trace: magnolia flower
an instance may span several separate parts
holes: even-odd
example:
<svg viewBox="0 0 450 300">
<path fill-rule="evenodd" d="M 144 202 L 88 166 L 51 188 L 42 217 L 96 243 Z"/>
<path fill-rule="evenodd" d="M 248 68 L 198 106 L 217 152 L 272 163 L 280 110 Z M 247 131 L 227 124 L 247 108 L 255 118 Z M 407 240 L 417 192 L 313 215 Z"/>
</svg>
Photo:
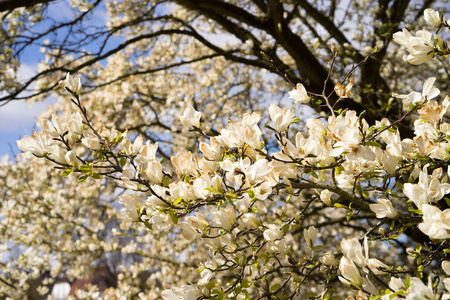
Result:
<svg viewBox="0 0 450 300">
<path fill-rule="evenodd" d="M 236 222 L 236 217 L 233 206 L 229 206 L 224 209 L 219 210 L 212 213 L 211 220 L 216 226 L 223 228 L 229 231 L 233 226 Z"/>
<path fill-rule="evenodd" d="M 221 147 L 216 137 L 211 137 L 209 143 L 200 142 L 199 150 L 203 153 L 203 158 L 210 161 L 218 161 L 221 157 Z"/>
<path fill-rule="evenodd" d="M 289 125 L 290 125 L 294 115 L 293 111 L 289 109 L 282 109 L 275 104 L 271 104 L 269 108 L 269 113 L 275 128 L 277 131 L 282 132 L 286 131 Z"/>
<path fill-rule="evenodd" d="M 354 76 L 346 86 L 342 85 L 344 84 L 338 83 L 336 84 L 334 88 L 335 91 L 338 97 L 343 98 L 347 98 L 350 96 L 350 92 L 353 86 L 355 77 L 354 79 Z"/>
<path fill-rule="evenodd" d="M 192 160 L 192 154 L 189 150 L 189 152 L 179 152 L 174 156 L 170 157 L 173 164 L 176 169 L 179 176 L 188 175 L 192 175 L 194 176 L 198 174 L 198 167 L 196 163 Z"/>
<path fill-rule="evenodd" d="M 349 286 L 351 285 L 357 287 L 361 287 L 363 283 L 363 281 L 362 277 L 361 277 L 358 269 L 353 261 L 344 256 L 343 256 L 340 261 L 339 268 L 340 271 L 342 276 L 338 277 L 341 282 Z"/>
<path fill-rule="evenodd" d="M 255 188 L 254 190 L 256 198 L 260 200 L 265 200 L 272 192 L 272 187 L 270 183 L 266 181 L 256 187 Z"/>
<path fill-rule="evenodd" d="M 201 236 L 201 233 L 197 231 L 196 230 L 191 224 L 187 223 L 180 223 L 179 222 L 178 227 L 182 229 L 182 232 L 181 232 L 184 238 L 190 241 Z"/>
<path fill-rule="evenodd" d="M 123 139 L 121 143 L 121 144 L 126 155 L 131 156 L 133 156 L 139 153 L 140 150 L 143 143 L 143 139 L 142 135 L 139 135 L 132 144 L 130 139 L 126 138 Z"/>
<path fill-rule="evenodd" d="M 434 10 L 430 8 L 426 8 L 424 12 L 424 18 L 427 23 L 431 26 L 437 27 L 441 26 L 443 20 L 441 20 L 439 12 Z"/>
<path fill-rule="evenodd" d="M 367 262 L 367 266 L 373 273 L 377 275 L 382 274 L 386 274 L 389 272 L 386 272 L 392 268 L 390 267 L 379 260 L 374 258 L 370 258 Z"/>
<path fill-rule="evenodd" d="M 268 226 L 269 228 L 265 230 L 263 234 L 264 238 L 268 241 L 273 241 L 279 239 L 283 237 L 283 232 L 274 224 L 269 224 Z"/>
<path fill-rule="evenodd" d="M 121 212 L 122 220 L 127 221 L 136 222 L 141 221 L 141 216 L 142 210 L 145 204 L 145 200 L 135 195 L 131 194 L 127 194 L 120 196 L 120 198 L 119 203 L 123 205 L 124 207 Z"/>
<path fill-rule="evenodd" d="M 171 220 L 171 217 L 167 214 L 157 212 L 150 218 L 149 222 L 152 224 L 153 228 L 153 229 L 161 231 L 168 227 L 169 225 L 173 224 Z"/>
<path fill-rule="evenodd" d="M 159 184 L 162 182 L 163 178 L 162 166 L 160 162 L 156 161 L 151 161 L 147 163 L 149 164 L 144 165 L 140 165 L 139 172 L 142 178 L 149 180 L 152 183 Z"/>
<path fill-rule="evenodd" d="M 393 34 L 393 41 L 397 43 L 402 46 L 407 46 L 409 40 L 412 36 L 410 32 L 405 28 L 403 28 L 401 32 L 397 32 Z"/>
<path fill-rule="evenodd" d="M 428 285 L 425 285 L 421 279 L 416 277 L 414 277 L 410 279 L 410 286 L 407 292 L 406 300 L 415 300 L 432 299 L 436 299 L 436 297 L 433 292 L 433 290 L 431 278 L 429 278 L 428 283 Z"/>
<path fill-rule="evenodd" d="M 64 81 L 63 80 L 59 81 L 60 86 L 67 89 L 73 93 L 74 94 L 78 94 L 80 89 L 81 89 L 81 81 L 79 77 L 80 76 L 70 76 L 70 73 L 67 73 L 66 77 Z"/>
<path fill-rule="evenodd" d="M 257 184 L 259 180 L 271 172 L 273 168 L 272 164 L 271 164 L 265 159 L 260 159 L 255 163 L 247 168 L 243 170 L 245 174 L 247 182 L 251 185 L 253 185 Z"/>
<path fill-rule="evenodd" d="M 431 238 L 436 239 L 446 239 L 450 238 L 450 209 L 448 209 L 441 211 L 438 207 L 426 204 L 422 205 L 423 219 L 423 223 L 419 223 L 419 229 Z"/>
<path fill-rule="evenodd" d="M 354 262 L 359 266 L 361 267 L 365 267 L 367 263 L 368 259 L 368 253 L 367 240 L 365 240 L 365 249 L 366 254 L 364 257 L 362 250 L 362 248 L 359 242 L 356 238 L 351 238 L 353 239 L 345 239 L 341 241 L 341 248 L 344 255 L 344 256 L 348 258 Z"/>
<path fill-rule="evenodd" d="M 418 111 L 422 118 L 434 124 L 441 120 L 445 113 L 446 113 L 446 109 L 443 105 L 439 105 L 436 101 L 427 101 L 423 107 Z"/>
<path fill-rule="evenodd" d="M 336 259 L 334 255 L 328 252 L 323 255 L 323 256 L 319 258 L 319 260 L 322 264 L 327 265 L 337 266 L 339 263 Z"/>
<path fill-rule="evenodd" d="M 302 83 L 298 83 L 296 87 L 296 88 L 289 92 L 289 98 L 294 99 L 295 102 L 300 103 L 306 103 L 310 102 L 310 97 L 309 97 L 305 88 Z"/>
<path fill-rule="evenodd" d="M 434 54 L 435 39 L 439 36 L 435 35 L 434 38 L 431 33 L 426 30 L 421 30 L 416 32 L 416 36 L 409 35 L 404 33 L 408 30 L 405 30 L 402 33 L 398 32 L 394 34 L 394 41 L 398 42 L 398 40 L 400 45 L 406 40 L 406 44 L 403 44 L 407 49 L 409 53 L 407 60 L 410 64 L 418 65 L 423 63 L 433 58 Z M 397 39 L 396 34 L 399 34 Z"/>
<path fill-rule="evenodd" d="M 377 218 L 385 218 L 385 217 L 393 219 L 397 216 L 398 212 L 394 209 L 390 200 L 386 199 L 379 198 L 377 201 L 377 204 L 371 204 L 369 205 L 371 210 L 375 213 Z"/>
<path fill-rule="evenodd" d="M 185 127 L 190 128 L 194 127 L 196 128 L 200 128 L 200 123 L 201 113 L 197 111 L 193 108 L 191 107 L 187 107 L 184 112 L 182 116 L 180 116 L 180 120 Z"/>
<path fill-rule="evenodd" d="M 201 273 L 201 279 L 196 283 L 200 286 L 202 286 L 206 284 L 210 281 L 213 276 L 213 274 L 210 270 L 206 269 L 204 269 Z"/>
<path fill-rule="evenodd" d="M 450 275 L 450 261 L 442 261 L 441 266 L 443 271 L 448 275 Z"/>
<path fill-rule="evenodd" d="M 208 221 L 199 213 L 198 212 L 194 215 L 196 216 L 189 216 L 187 219 L 188 223 L 190 224 L 198 230 L 198 231 L 203 232 L 209 225 Z"/>
<path fill-rule="evenodd" d="M 320 194 L 320 200 L 328 206 L 332 206 L 331 196 L 331 192 L 327 189 L 323 190 L 322 190 Z"/>
<path fill-rule="evenodd" d="M 41 121 L 43 129 L 45 132 L 55 138 L 60 136 L 60 135 L 64 133 L 64 128 L 61 119 L 58 115 L 53 113 L 52 115 L 52 119 L 51 123 L 50 121 L 51 120 L 42 118 Z"/>
<path fill-rule="evenodd" d="M 175 287 L 169 290 L 164 290 L 161 294 L 164 300 L 194 300 L 201 296 L 201 294 L 197 287 L 190 285 L 184 285 L 180 288 Z"/>
<path fill-rule="evenodd" d="M 307 230 L 306 227 L 303 232 L 303 235 L 309 248 L 313 248 L 314 247 L 314 243 L 318 233 L 318 231 L 314 226 L 310 226 Z"/>
<path fill-rule="evenodd" d="M 42 156 L 46 155 L 49 151 L 47 149 L 47 136 L 43 133 L 39 133 L 34 130 L 34 132 L 33 136 L 24 136 L 23 139 L 17 141 L 17 145 L 19 149 L 25 152 L 30 152 L 35 155 L 38 156 Z"/>
<path fill-rule="evenodd" d="M 436 202 L 443 198 L 444 195 L 450 192 L 450 184 L 446 183 L 441 183 L 439 179 L 442 173 L 442 169 L 438 169 L 434 170 L 430 179 L 427 170 L 427 164 L 420 173 L 419 180 L 418 184 L 406 183 L 403 188 L 403 192 L 409 199 L 413 201 L 416 206 L 421 210 L 423 205 Z"/>
<path fill-rule="evenodd" d="M 258 227 L 260 225 L 260 221 L 259 220 L 254 214 L 250 213 L 246 213 L 241 216 L 241 220 L 240 224 L 243 229 L 249 229 Z"/>
<path fill-rule="evenodd" d="M 430 77 L 425 81 L 423 85 L 422 91 L 421 93 L 414 91 L 406 95 L 393 94 L 393 96 L 403 99 L 402 101 L 404 109 L 409 109 L 410 102 L 414 105 L 420 104 L 427 100 L 430 100 L 434 98 L 440 94 L 440 90 L 436 88 L 432 87 L 436 79 L 435 77 Z"/>
</svg>

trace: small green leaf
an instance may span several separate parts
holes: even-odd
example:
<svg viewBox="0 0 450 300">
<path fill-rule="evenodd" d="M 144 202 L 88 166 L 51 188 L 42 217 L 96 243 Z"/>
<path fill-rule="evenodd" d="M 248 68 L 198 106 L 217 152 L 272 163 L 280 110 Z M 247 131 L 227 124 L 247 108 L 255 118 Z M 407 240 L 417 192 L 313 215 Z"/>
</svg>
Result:
<svg viewBox="0 0 450 300">
<path fill-rule="evenodd" d="M 253 285 L 252 284 L 252 283 L 246 279 L 243 279 L 241 283 L 241 284 L 243 288 L 247 288 Z"/>
<path fill-rule="evenodd" d="M 291 124 L 297 123 L 300 122 L 300 118 L 298 117 L 296 117 L 292 119 Z"/>
<path fill-rule="evenodd" d="M 208 282 L 205 286 L 206 289 L 211 289 L 219 285 L 217 282 Z"/>
<path fill-rule="evenodd" d="M 119 135 L 114 139 L 114 143 L 118 143 L 121 139 L 121 135 Z"/>
<path fill-rule="evenodd" d="M 164 187 L 168 186 L 170 183 L 170 178 L 167 176 L 166 175 L 163 179 L 162 183 Z"/>
<path fill-rule="evenodd" d="M 175 225 L 178 224 L 178 219 L 175 213 L 171 213 L 170 216 L 172 221 Z"/>
<path fill-rule="evenodd" d="M 147 221 L 144 221 L 144 225 L 149 229 L 152 230 L 152 224 Z"/>
<path fill-rule="evenodd" d="M 124 157 L 121 157 L 120 160 L 120 166 L 123 167 L 126 165 L 127 161 Z"/>
<path fill-rule="evenodd" d="M 61 175 L 61 177 L 65 177 L 71 174 L 73 171 L 72 169 L 66 169 Z"/>
<path fill-rule="evenodd" d="M 350 221 L 350 220 L 352 216 L 352 212 L 350 211 L 348 212 L 347 212 L 346 216 L 346 220 L 349 221 Z"/>
<path fill-rule="evenodd" d="M 81 166 L 80 165 L 79 169 L 82 173 L 87 174 L 91 174 L 92 172 L 92 166 L 88 164 L 86 164 Z"/>
<path fill-rule="evenodd" d="M 101 179 L 102 177 L 102 175 L 98 173 L 93 173 L 92 176 L 92 178 L 97 179 Z"/>
<path fill-rule="evenodd" d="M 86 180 L 89 176 L 87 175 L 82 175 L 76 180 L 80 183 Z"/>
<path fill-rule="evenodd" d="M 216 188 L 212 187 L 207 187 L 209 188 L 205 188 L 205 190 L 211 192 L 215 194 L 221 194 Z"/>
<path fill-rule="evenodd" d="M 280 286 L 280 284 L 276 283 L 278 284 L 275 284 L 270 287 L 270 291 L 273 292 L 277 290 Z"/>
<path fill-rule="evenodd" d="M 181 197 L 177 199 L 173 202 L 173 205 L 177 205 L 183 201 L 183 197 Z"/>
<path fill-rule="evenodd" d="M 367 142 L 363 145 L 368 146 L 373 146 L 377 147 L 382 148 L 382 145 L 379 143 L 375 141 L 369 141 Z"/>
<path fill-rule="evenodd" d="M 393 133 L 397 133 L 397 130 L 394 128 L 390 127 L 389 129 L 388 127 L 388 131 L 392 132 Z"/>
</svg>

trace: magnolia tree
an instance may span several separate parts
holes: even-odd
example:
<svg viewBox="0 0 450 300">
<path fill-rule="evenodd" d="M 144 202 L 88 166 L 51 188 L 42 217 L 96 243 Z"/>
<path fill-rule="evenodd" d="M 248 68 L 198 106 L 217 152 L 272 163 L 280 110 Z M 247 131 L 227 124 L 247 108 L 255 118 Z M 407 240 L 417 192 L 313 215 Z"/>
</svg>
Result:
<svg viewBox="0 0 450 300">
<path fill-rule="evenodd" d="M 2 252 L 12 258 L 5 259 L 1 287 L 3 293 L 15 298 L 26 292 L 24 279 L 35 278 L 45 269 L 52 275 L 36 289 L 43 295 L 48 294 L 48 285 L 63 272 L 72 279 L 86 275 L 94 264 L 117 253 L 120 257 L 107 262 L 118 276 L 116 285 L 100 292 L 96 286 L 76 292 L 79 298 L 108 298 L 127 297 L 175 299 L 440 299 L 450 299 L 450 261 L 446 258 L 450 250 L 450 222 L 448 170 L 450 130 L 446 115 L 450 108 L 450 98 L 442 96 L 434 85 L 436 78 L 427 78 L 420 92 L 412 90 L 404 94 L 393 94 L 393 100 L 402 103 L 402 115 L 396 120 L 380 119 L 368 124 L 363 114 L 350 109 L 335 109 L 351 95 L 359 65 L 354 65 L 336 85 L 325 79 L 322 93 L 311 92 L 302 84 L 294 85 L 288 96 L 298 105 L 322 106 L 330 116 L 314 116 L 302 122 L 294 110 L 270 104 L 267 119 L 259 112 L 236 113 L 227 121 L 219 114 L 213 116 L 187 105 L 179 119 L 183 127 L 173 126 L 173 136 L 184 140 L 169 145 L 146 139 L 125 122 L 130 131 L 107 126 L 108 122 L 97 116 L 93 100 L 114 98 L 114 91 L 85 93 L 80 78 L 69 74 L 58 83 L 66 92 L 66 102 L 57 108 L 69 110 L 40 120 L 42 130 L 17 141 L 19 148 L 25 152 L 16 163 L 3 162 L 5 199 L 2 203 L 2 231 L 5 241 Z M 424 18 L 435 34 L 423 29 L 414 35 L 405 29 L 393 35 L 393 40 L 408 50 L 407 61 L 415 66 L 427 62 L 438 64 L 438 58 L 450 54 L 450 49 L 438 33 L 450 27 L 443 14 L 427 8 Z M 399 129 L 403 122 L 413 122 L 413 136 L 403 138 Z M 147 110 L 136 105 L 125 108 L 122 118 L 135 109 L 146 119 Z M 14 258 L 9 245 L 13 242 L 24 251 L 20 258 Z M 329 76 L 340 53 L 332 46 Z M 162 127 L 171 118 L 168 110 L 157 122 Z M 119 214 L 111 203 L 117 200 L 121 205 Z"/>
<path fill-rule="evenodd" d="M 332 21 L 336 7 L 327 16 L 304 0 L 280 5 L 278 1 L 172 1 L 179 6 L 164 6 L 166 1 L 138 1 L 108 2 L 108 29 L 92 34 L 92 27 L 78 28 L 77 24 L 102 2 L 71 1 L 77 12 L 73 21 L 59 24 L 44 32 L 27 35 L 29 22 L 39 23 L 45 18 L 45 5 L 3 13 L 2 35 L 8 34 L 1 58 L 3 101 L 32 97 L 29 101 L 37 101 L 51 91 L 60 96 L 38 122 L 39 130 L 17 142 L 23 153 L 12 162 L 5 158 L 0 167 L 2 260 L 0 293 L 12 299 L 50 297 L 53 283 L 59 279 L 89 278 L 106 268 L 113 282 L 107 290 L 94 284 L 74 292 L 77 299 L 105 298 L 174 299 L 353 299 L 450 299 L 447 253 L 450 248 L 450 222 L 446 195 L 450 190 L 448 166 L 448 113 L 450 102 L 434 85 L 446 89 L 449 48 L 443 39 L 449 24 L 442 14 L 428 8 L 417 24 L 427 23 L 428 31 L 392 31 L 407 12 L 405 4 L 397 0 L 388 11 L 366 3 L 374 12 L 374 31 L 356 35 L 351 43 Z M 24 83 L 17 76 L 19 52 L 35 41 L 45 54 L 37 75 Z M 233 33 L 241 42 L 210 43 L 206 35 Z M 345 17 L 355 14 L 362 24 L 370 24 L 356 3 L 351 4 Z M 81 48 L 104 35 L 99 52 L 90 52 Z M 56 39 L 40 40 L 55 35 L 60 27 L 70 33 L 60 45 Z M 115 34 L 128 38 L 110 51 L 107 43 Z M 292 25 L 308 29 L 310 40 L 300 39 Z M 391 39 L 407 50 L 387 51 Z M 278 78 L 258 72 L 258 68 L 276 73 Z M 21 95 L 34 81 L 32 95 Z M 78 72 L 60 81 L 61 72 Z M 279 78 L 291 83 L 290 91 Z M 415 90 L 419 81 L 422 91 Z"/>
</svg>

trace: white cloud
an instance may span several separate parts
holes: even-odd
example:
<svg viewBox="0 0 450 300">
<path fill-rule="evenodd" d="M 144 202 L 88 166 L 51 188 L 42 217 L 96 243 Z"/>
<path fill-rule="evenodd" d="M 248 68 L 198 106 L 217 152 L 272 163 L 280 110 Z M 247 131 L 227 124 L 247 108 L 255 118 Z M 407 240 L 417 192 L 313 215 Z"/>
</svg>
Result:
<svg viewBox="0 0 450 300">
<path fill-rule="evenodd" d="M 30 105 L 25 101 L 13 101 L 0 108 L 0 139 L 5 142 L 2 137 L 2 133 L 14 133 L 26 135 L 31 133 L 34 126 L 38 117 L 50 104 L 54 102 L 54 99 L 49 99 L 44 102 L 40 102 L 32 105 Z"/>
</svg>

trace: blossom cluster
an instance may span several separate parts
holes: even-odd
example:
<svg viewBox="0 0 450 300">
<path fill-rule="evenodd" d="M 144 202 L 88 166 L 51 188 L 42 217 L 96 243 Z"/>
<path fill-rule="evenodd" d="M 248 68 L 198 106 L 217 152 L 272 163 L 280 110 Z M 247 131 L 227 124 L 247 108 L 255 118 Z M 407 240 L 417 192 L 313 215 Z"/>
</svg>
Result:
<svg viewBox="0 0 450 300">
<path fill-rule="evenodd" d="M 322 100 L 331 108 L 328 117 L 310 118 L 304 122 L 304 131 L 295 130 L 300 120 L 293 110 L 272 104 L 267 108 L 270 122 L 263 128 L 265 120 L 260 112 L 245 113 L 239 120 L 230 120 L 221 128 L 205 128 L 202 122 L 202 113 L 188 106 L 180 118 L 184 130 L 198 135 L 195 150 L 182 150 L 166 159 L 161 144 L 127 132 L 94 124 L 83 105 L 81 80 L 68 74 L 60 85 L 70 93 L 72 102 L 80 112 L 53 115 L 41 121 L 43 131 L 25 137 L 17 142 L 21 150 L 50 161 L 59 169 L 63 177 L 73 178 L 77 174 L 77 181 L 113 182 L 127 192 L 120 196 L 122 220 L 150 232 L 165 233 L 177 242 L 181 240 L 187 252 L 205 251 L 203 260 L 196 260 L 198 274 L 158 293 L 165 299 L 249 299 L 257 296 L 312 297 L 332 298 L 338 283 L 349 289 L 341 288 L 338 296 L 390 299 L 450 298 L 449 279 L 450 267 L 443 254 L 450 249 L 450 214 L 445 195 L 450 192 L 449 173 L 450 126 L 448 120 L 450 101 L 448 96 L 442 99 L 432 77 L 425 81 L 421 92 L 413 91 L 405 95 L 393 94 L 402 105 L 405 113 L 395 122 L 384 118 L 371 124 L 354 110 L 334 110 L 325 94 Z M 394 34 L 395 40 L 409 49 L 409 63 L 419 64 L 448 51 L 442 39 L 423 30 L 412 36 L 407 30 Z M 397 250 L 393 255 L 389 247 L 402 242 L 399 235 L 408 235 L 411 229 L 419 230 L 427 239 L 414 249 Z M 288 95 L 298 103 L 315 104 L 318 96 L 309 92 L 299 83 Z M 354 77 L 346 85 L 339 83 L 333 89 L 340 100 L 350 97 L 354 82 Z M 443 17 L 427 10 L 424 17 L 430 25 L 440 27 L 448 25 Z M 413 119 L 413 131 L 410 137 L 402 137 L 398 125 L 406 118 Z M 443 282 L 446 290 L 430 277 L 426 286 L 422 281 L 435 265 L 437 277 Z M 398 264 L 396 258 L 405 256 L 415 260 L 415 265 L 405 266 Z M 377 249 L 388 247 L 373 257 L 369 257 L 369 244 Z M 126 251 L 135 252 L 140 245 L 130 243 Z M 268 143 L 265 138 L 271 132 L 273 144 Z M 182 263 L 189 262 L 189 257 L 180 255 Z M 344 228 L 339 231 L 335 227 L 336 222 Z"/>
</svg>

